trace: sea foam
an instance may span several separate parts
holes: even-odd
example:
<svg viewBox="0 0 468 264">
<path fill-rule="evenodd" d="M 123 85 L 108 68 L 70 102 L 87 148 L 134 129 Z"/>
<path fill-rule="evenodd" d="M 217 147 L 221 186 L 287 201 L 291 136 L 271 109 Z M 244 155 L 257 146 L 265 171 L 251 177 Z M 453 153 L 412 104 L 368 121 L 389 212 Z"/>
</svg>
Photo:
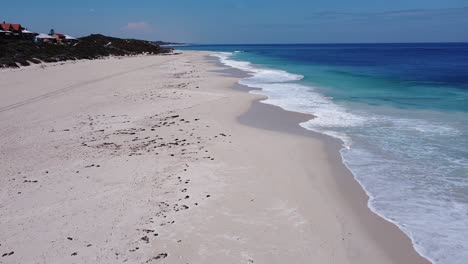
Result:
<svg viewBox="0 0 468 264">
<path fill-rule="evenodd" d="M 349 148 L 351 144 L 351 139 L 346 134 L 324 128 L 329 127 L 356 126 L 365 122 L 365 118 L 348 112 L 343 108 L 333 103 L 331 99 L 315 91 L 315 87 L 298 84 L 293 82 L 303 80 L 304 76 L 287 72 L 282 70 L 264 68 L 254 65 L 249 62 L 232 60 L 230 58 L 234 53 L 224 52 L 212 55 L 219 58 L 222 63 L 228 66 L 245 71 L 252 76 L 241 80 L 239 83 L 248 87 L 260 90 L 252 90 L 251 93 L 264 95 L 269 97 L 261 102 L 278 106 L 285 110 L 299 112 L 313 115 L 315 119 L 299 124 L 304 128 L 329 135 L 341 139 L 344 143 L 344 147 Z"/>
</svg>

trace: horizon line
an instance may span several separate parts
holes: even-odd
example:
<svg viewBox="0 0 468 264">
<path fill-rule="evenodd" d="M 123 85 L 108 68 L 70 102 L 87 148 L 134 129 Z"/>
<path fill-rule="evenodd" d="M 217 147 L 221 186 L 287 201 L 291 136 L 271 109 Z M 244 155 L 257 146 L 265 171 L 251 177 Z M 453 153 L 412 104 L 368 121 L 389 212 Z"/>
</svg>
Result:
<svg viewBox="0 0 468 264">
<path fill-rule="evenodd" d="M 307 42 L 301 43 L 189 43 L 177 42 L 179 45 L 192 46 L 213 45 L 217 45 L 221 46 L 223 45 L 227 46 L 238 45 L 339 45 L 362 44 L 468 44 L 468 41 L 446 41 L 442 42 L 434 41 L 432 42 L 327 42 L 305 43 Z M 172 45 L 166 45 L 169 46 L 176 46 L 177 44 Z M 171 43 L 170 41 L 162 41 L 167 42 Z M 172 43 L 176 43 L 176 42 L 172 42 Z"/>
</svg>

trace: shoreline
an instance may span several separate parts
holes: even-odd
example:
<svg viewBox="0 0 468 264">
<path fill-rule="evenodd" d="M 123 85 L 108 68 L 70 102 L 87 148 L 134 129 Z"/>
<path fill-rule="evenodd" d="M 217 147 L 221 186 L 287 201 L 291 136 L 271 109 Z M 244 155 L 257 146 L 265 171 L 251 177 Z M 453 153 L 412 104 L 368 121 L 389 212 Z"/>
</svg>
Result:
<svg viewBox="0 0 468 264">
<path fill-rule="evenodd" d="M 344 148 L 344 142 L 340 139 L 304 128 L 299 124 L 315 118 L 313 115 L 287 110 L 275 105 L 261 102 L 269 97 L 261 94 L 260 98 L 255 99 L 247 112 L 238 117 L 238 123 L 260 129 L 282 132 L 317 139 L 325 143 L 325 149 L 330 160 L 334 164 L 335 171 L 332 175 L 334 176 L 334 182 L 339 189 L 342 196 L 343 202 L 348 203 L 353 210 L 355 214 L 364 224 L 375 241 L 388 251 L 389 256 L 393 259 L 400 258 L 406 260 L 413 258 L 417 259 L 422 257 L 421 263 L 432 263 L 416 251 L 412 239 L 401 230 L 399 226 L 375 212 L 370 208 L 368 202 L 370 198 L 368 194 L 344 162 L 340 153 Z M 218 66 L 226 68 L 226 72 L 230 72 L 234 76 L 241 79 L 251 75 L 241 70 L 230 67 L 223 64 L 216 58 L 215 62 Z M 248 93 L 253 90 L 262 90 L 259 88 L 253 88 L 237 83 L 233 89 Z M 395 246 L 394 241 L 400 241 L 403 243 Z"/>
<path fill-rule="evenodd" d="M 4 125 L 0 130 L 1 138 L 0 165 L 5 169 L 1 178 L 0 252 L 7 263 L 112 263 L 126 261 L 130 263 L 300 263 L 357 263 L 361 264 L 428 263 L 414 251 L 396 227 L 371 213 L 365 203 L 365 194 L 337 158 L 333 143 L 316 137 L 294 123 L 308 117 L 260 103 L 261 96 L 234 89 L 240 78 L 231 74 L 240 74 L 207 58 L 210 52 L 184 52 L 178 56 L 148 56 L 80 62 L 53 67 L 24 69 L 0 76 L 3 96 L 0 101 L 0 108 L 21 103 L 18 107 L 6 109 L 0 113 L 0 119 Z"/>
<path fill-rule="evenodd" d="M 374 212 L 368 205 L 369 196 L 343 161 L 340 152 L 342 148 L 341 140 L 316 132 L 308 130 L 300 126 L 298 122 L 304 122 L 311 119 L 311 115 L 285 110 L 280 107 L 260 102 L 265 99 L 259 99 L 254 101 L 251 108 L 243 115 L 238 119 L 241 124 L 261 129 L 269 130 L 309 137 L 325 142 L 325 150 L 331 161 L 335 166 L 334 178 L 333 180 L 342 195 L 342 201 L 349 205 L 356 217 L 360 219 L 369 231 L 368 232 L 381 247 L 388 251 L 390 258 L 407 260 L 413 258 L 425 257 L 417 254 L 411 239 L 395 224 Z M 429 260 L 424 259 L 420 262 L 410 262 L 413 263 L 424 263 L 431 264 Z M 256 122 L 259 120 L 266 120 L 266 122 Z M 394 241 L 401 241 L 396 245 Z M 280 124 L 272 121 L 279 121 Z"/>
</svg>

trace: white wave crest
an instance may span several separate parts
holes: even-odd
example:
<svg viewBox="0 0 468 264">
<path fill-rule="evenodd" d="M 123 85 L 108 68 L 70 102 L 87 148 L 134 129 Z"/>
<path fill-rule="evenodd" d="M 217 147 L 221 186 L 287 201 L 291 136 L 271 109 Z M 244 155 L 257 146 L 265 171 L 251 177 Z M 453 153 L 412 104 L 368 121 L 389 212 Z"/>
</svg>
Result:
<svg viewBox="0 0 468 264">
<path fill-rule="evenodd" d="M 351 144 L 350 138 L 344 133 L 338 133 L 329 129 L 335 127 L 345 127 L 362 125 L 366 118 L 351 113 L 333 102 L 331 98 L 324 96 L 316 91 L 315 87 L 298 84 L 293 82 L 303 79 L 304 76 L 280 70 L 257 67 L 249 62 L 231 60 L 232 53 L 223 52 L 214 54 L 225 65 L 245 71 L 253 76 L 243 79 L 238 83 L 253 88 L 258 88 L 261 90 L 254 90 L 250 93 L 266 95 L 268 98 L 262 101 L 264 103 L 278 106 L 286 110 L 314 115 L 315 119 L 299 124 L 306 129 L 326 134 L 333 137 L 341 139 L 344 143 L 345 147 L 349 148 Z"/>
</svg>

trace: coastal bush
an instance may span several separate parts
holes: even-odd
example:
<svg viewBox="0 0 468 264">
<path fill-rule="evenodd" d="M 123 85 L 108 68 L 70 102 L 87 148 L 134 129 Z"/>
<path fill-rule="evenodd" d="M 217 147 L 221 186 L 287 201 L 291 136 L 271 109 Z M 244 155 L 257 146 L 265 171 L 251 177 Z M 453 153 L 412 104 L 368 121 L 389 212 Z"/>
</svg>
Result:
<svg viewBox="0 0 468 264">
<path fill-rule="evenodd" d="M 18 67 L 17 63 L 23 66 L 31 65 L 29 63 L 51 62 L 86 59 L 95 59 L 110 56 L 118 56 L 148 54 L 154 54 L 169 53 L 172 49 L 163 48 L 149 41 L 130 39 L 122 39 L 110 37 L 98 34 L 94 34 L 79 39 L 78 43 L 68 45 L 48 43 L 39 43 L 23 40 L 0 40 L 0 68 L 5 67 Z"/>
</svg>

